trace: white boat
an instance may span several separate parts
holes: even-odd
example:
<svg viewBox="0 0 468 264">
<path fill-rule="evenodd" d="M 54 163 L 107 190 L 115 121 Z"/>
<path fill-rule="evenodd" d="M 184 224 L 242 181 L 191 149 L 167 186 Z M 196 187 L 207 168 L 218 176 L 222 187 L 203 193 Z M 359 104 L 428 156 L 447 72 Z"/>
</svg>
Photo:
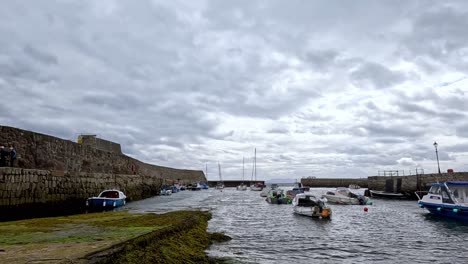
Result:
<svg viewBox="0 0 468 264">
<path fill-rule="evenodd" d="M 326 198 L 329 203 L 348 205 L 371 205 L 372 201 L 367 197 L 363 195 L 361 195 L 355 194 L 345 187 L 339 187 L 334 191 L 329 191 L 325 194 L 322 197 Z"/>
<path fill-rule="evenodd" d="M 240 191 L 245 191 L 247 190 L 247 186 L 244 183 L 245 170 L 244 163 L 244 156 L 243 158 L 243 167 L 242 182 L 241 184 L 237 186 L 237 190 Z"/>
<path fill-rule="evenodd" d="M 432 184 L 428 194 L 423 196 L 418 202 L 419 206 L 426 209 L 432 214 L 439 217 L 446 218 L 456 219 L 464 221 L 468 221 L 468 181 L 449 181 L 451 182 L 436 183 Z"/>
<path fill-rule="evenodd" d="M 330 218 L 332 213 L 331 208 L 327 206 L 324 200 L 320 199 L 313 195 L 308 193 L 298 193 L 294 198 L 292 202 L 293 208 L 294 213 L 301 215 L 312 217 L 323 218 Z"/>
<path fill-rule="evenodd" d="M 351 184 L 347 187 L 350 189 L 360 189 L 360 186 L 356 184 Z"/>
</svg>

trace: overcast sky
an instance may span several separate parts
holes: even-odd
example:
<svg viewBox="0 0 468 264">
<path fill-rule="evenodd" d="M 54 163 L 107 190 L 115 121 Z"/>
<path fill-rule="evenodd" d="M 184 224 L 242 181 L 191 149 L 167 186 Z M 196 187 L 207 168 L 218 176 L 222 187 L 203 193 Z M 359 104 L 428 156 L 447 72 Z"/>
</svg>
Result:
<svg viewBox="0 0 468 264">
<path fill-rule="evenodd" d="M 368 177 L 384 170 L 414 171 L 417 167 L 429 174 L 438 170 L 433 142 L 438 141 L 441 170 L 468 171 L 468 33 L 468 2 L 464 1 L 208 1 L 112 1 L 45 1 L 2 1 L 0 11 L 0 124 L 47 134 L 75 141 L 79 133 L 91 133 L 105 139 L 121 143 L 124 153 L 145 162 L 170 167 L 202 170 L 208 165 L 208 179 L 218 179 L 217 161 L 221 163 L 223 179 L 238 179 L 242 177 L 242 158 L 245 157 L 245 176 L 250 180 L 254 148 L 257 149 L 257 179 L 316 177 Z"/>
</svg>

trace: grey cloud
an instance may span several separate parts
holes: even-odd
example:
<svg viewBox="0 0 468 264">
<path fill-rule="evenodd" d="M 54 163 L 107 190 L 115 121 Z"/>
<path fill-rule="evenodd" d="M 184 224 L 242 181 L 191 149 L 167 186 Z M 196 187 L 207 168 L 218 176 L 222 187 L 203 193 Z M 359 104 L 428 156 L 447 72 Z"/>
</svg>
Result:
<svg viewBox="0 0 468 264">
<path fill-rule="evenodd" d="M 371 62 L 366 63 L 362 64 L 355 70 L 351 71 L 350 77 L 355 86 L 365 88 L 370 86 L 377 89 L 384 89 L 403 82 L 408 78 L 405 73 L 396 71 L 392 71 L 380 64 Z"/>
<path fill-rule="evenodd" d="M 56 64 L 58 63 L 58 59 L 53 55 L 48 54 L 43 51 L 41 51 L 29 45 L 26 45 L 23 49 L 23 50 L 26 54 L 30 56 L 36 60 L 44 64 Z"/>
<path fill-rule="evenodd" d="M 460 2 L 452 2 L 457 3 L 451 6 L 440 3 L 433 8 L 424 10 L 414 21 L 412 32 L 403 40 L 402 45 L 406 52 L 406 56 L 410 59 L 415 59 L 427 57 L 439 64 L 436 67 L 442 64 L 461 70 L 466 70 L 468 66 L 468 62 L 460 57 L 467 57 L 465 52 L 467 39 L 465 32 L 468 25 L 466 18 L 468 14 L 468 10 L 466 6 Z"/>
</svg>

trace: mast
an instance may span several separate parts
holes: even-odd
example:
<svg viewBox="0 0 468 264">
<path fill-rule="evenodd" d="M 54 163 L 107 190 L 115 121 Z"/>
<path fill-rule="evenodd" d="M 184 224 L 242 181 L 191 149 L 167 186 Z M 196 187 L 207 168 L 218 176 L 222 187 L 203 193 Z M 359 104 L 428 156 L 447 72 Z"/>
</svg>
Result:
<svg viewBox="0 0 468 264">
<path fill-rule="evenodd" d="M 256 163 L 256 149 L 255 147 L 254 156 L 254 165 L 255 175 L 254 173 L 255 177 L 255 183 L 257 181 L 256 174 L 257 170 Z"/>
<path fill-rule="evenodd" d="M 219 174 L 220 182 L 222 182 L 222 178 L 220 164 L 218 160 L 218 162 Z"/>
<path fill-rule="evenodd" d="M 244 176 L 245 172 L 244 163 L 244 156 L 243 159 L 243 170 L 242 181 L 242 185 L 244 182 Z"/>
<path fill-rule="evenodd" d="M 206 178 L 208 181 L 208 173 L 207 162 L 206 165 Z"/>
</svg>

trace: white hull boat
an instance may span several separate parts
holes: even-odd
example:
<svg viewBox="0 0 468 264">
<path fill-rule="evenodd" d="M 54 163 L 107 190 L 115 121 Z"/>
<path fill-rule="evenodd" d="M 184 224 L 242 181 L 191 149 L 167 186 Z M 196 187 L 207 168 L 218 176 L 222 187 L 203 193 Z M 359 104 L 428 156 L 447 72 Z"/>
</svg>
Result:
<svg viewBox="0 0 468 264">
<path fill-rule="evenodd" d="M 322 218 L 330 218 L 332 213 L 331 208 L 326 205 L 324 200 L 318 198 L 310 194 L 300 193 L 295 196 L 292 202 L 293 206 L 293 211 L 297 214 L 311 217 Z"/>
<path fill-rule="evenodd" d="M 329 191 L 325 194 L 322 197 L 326 198 L 329 203 L 339 204 L 346 205 L 371 205 L 372 201 L 367 197 L 363 195 L 358 195 L 353 193 L 347 188 L 343 187 L 339 187 L 334 191 Z"/>
</svg>

